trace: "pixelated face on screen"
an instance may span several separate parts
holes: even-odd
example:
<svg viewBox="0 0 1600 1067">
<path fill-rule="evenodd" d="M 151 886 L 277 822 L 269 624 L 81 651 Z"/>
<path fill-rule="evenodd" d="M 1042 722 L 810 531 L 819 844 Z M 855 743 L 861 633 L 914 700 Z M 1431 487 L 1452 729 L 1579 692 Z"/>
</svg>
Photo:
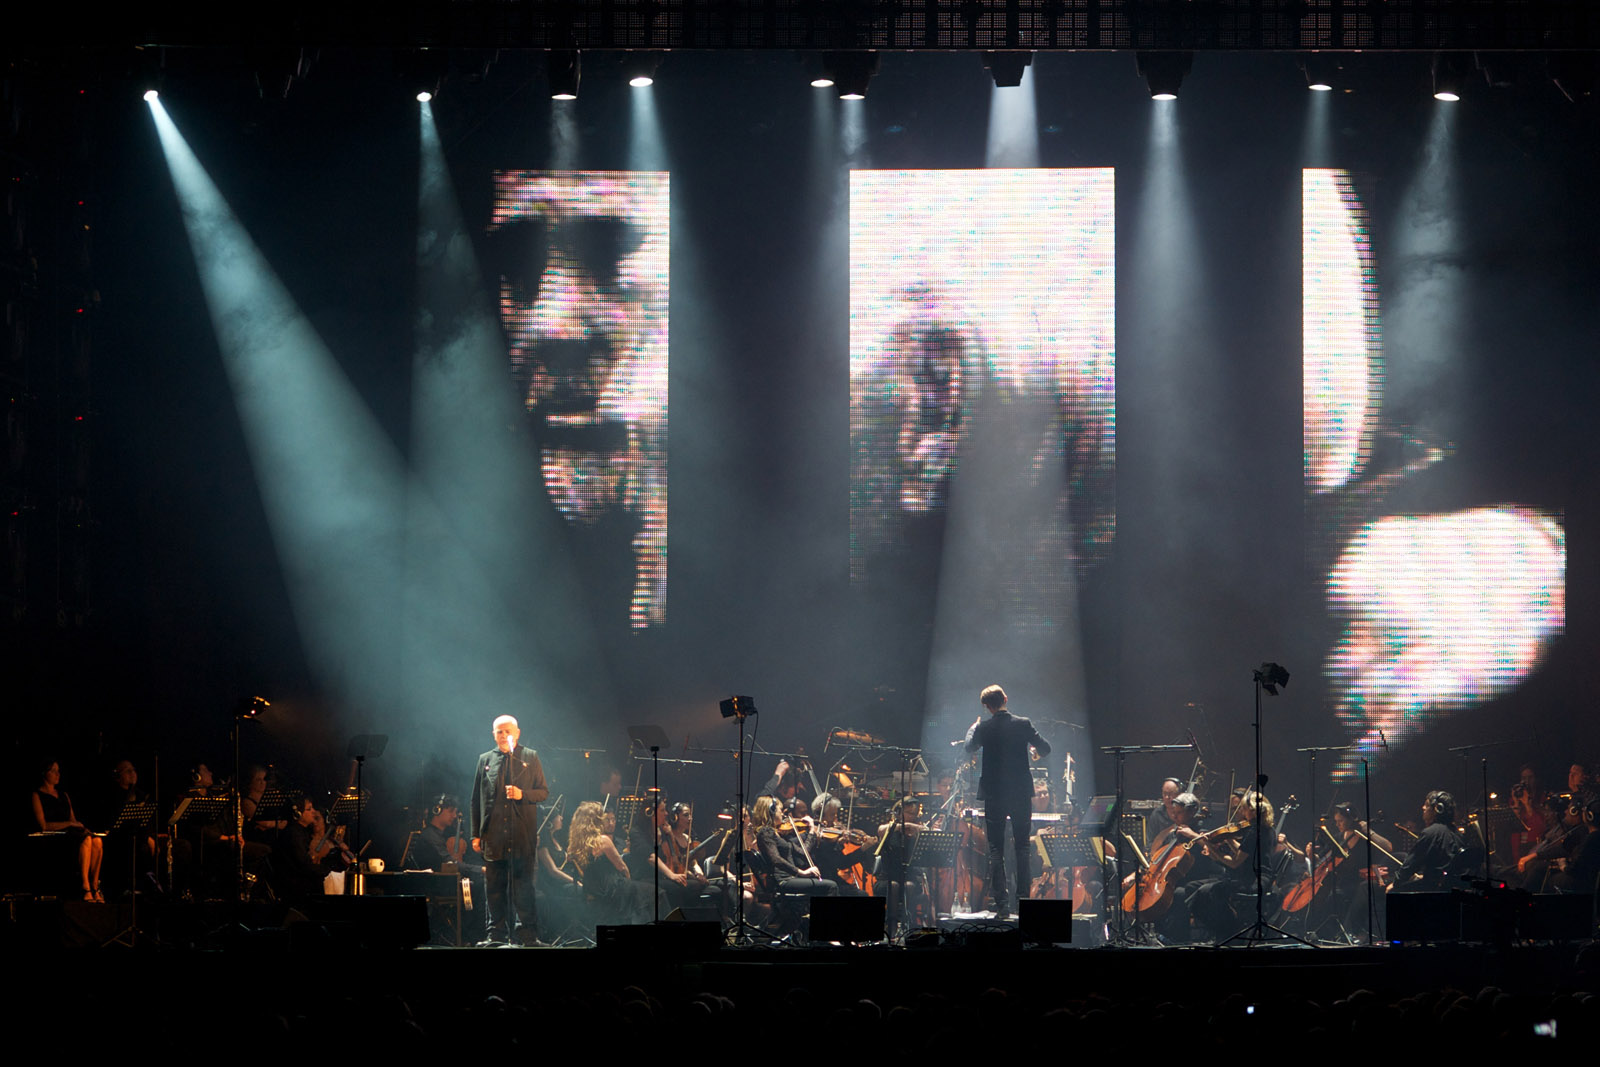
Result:
<svg viewBox="0 0 1600 1067">
<path fill-rule="evenodd" d="M 571 522 L 590 525 L 609 515 L 626 514 L 638 521 L 632 544 L 634 577 L 628 622 L 636 629 L 659 623 L 665 618 L 667 530 L 667 419 L 669 208 L 666 172 L 558 172 L 506 171 L 496 173 L 491 236 L 501 248 L 500 313 L 510 345 L 510 362 L 537 432 L 544 483 L 557 509 Z"/>
<path fill-rule="evenodd" d="M 1335 776 L 1352 775 L 1362 757 L 1413 738 L 1449 710 L 1475 706 L 1515 687 L 1534 672 L 1564 625 L 1566 544 L 1561 515 L 1505 500 L 1443 513 L 1385 514 L 1385 495 L 1408 476 L 1451 457 L 1449 444 L 1429 440 L 1425 430 L 1385 419 L 1381 307 L 1366 213 L 1351 175 L 1341 170 L 1309 169 L 1303 173 L 1303 444 L 1306 487 L 1312 514 L 1320 520 L 1312 549 L 1332 563 L 1324 581 L 1328 608 L 1344 626 L 1323 667 L 1336 699 L 1335 712 L 1356 744 L 1339 762 Z"/>
<path fill-rule="evenodd" d="M 851 173 L 850 224 L 851 492 L 852 576 L 865 581 L 874 556 L 894 551 L 908 516 L 941 511 L 980 412 L 989 412 L 1030 435 L 1017 446 L 1017 464 L 1038 476 L 1065 462 L 1066 478 L 1059 509 L 1072 527 L 1046 549 L 1061 566 L 1094 559 L 1109 543 L 1114 529 L 1115 378 L 1114 373 L 1114 174 L 1108 167 L 1063 170 L 857 171 Z"/>
</svg>

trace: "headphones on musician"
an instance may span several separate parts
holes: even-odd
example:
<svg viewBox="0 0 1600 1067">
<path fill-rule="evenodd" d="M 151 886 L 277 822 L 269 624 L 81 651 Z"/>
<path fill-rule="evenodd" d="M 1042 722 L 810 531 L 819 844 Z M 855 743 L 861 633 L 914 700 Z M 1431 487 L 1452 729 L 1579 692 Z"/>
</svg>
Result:
<svg viewBox="0 0 1600 1067">
<path fill-rule="evenodd" d="M 1455 804 L 1453 796 L 1445 791 L 1434 791 L 1429 793 L 1425 799 L 1425 803 L 1432 809 L 1436 817 L 1447 822 L 1453 821 L 1455 814 Z"/>
</svg>

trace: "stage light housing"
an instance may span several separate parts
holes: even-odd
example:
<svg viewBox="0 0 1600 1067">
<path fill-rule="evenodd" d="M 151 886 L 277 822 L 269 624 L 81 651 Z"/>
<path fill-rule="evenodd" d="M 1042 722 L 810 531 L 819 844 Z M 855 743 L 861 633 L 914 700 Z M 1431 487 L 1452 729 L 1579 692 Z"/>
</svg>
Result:
<svg viewBox="0 0 1600 1067">
<path fill-rule="evenodd" d="M 1025 71 L 1033 59 L 1033 52 L 1005 51 L 982 52 L 982 63 L 989 72 L 996 88 L 1019 87 Z"/>
<path fill-rule="evenodd" d="M 840 99 L 845 100 L 864 100 L 872 77 L 879 72 L 880 59 L 878 52 L 829 53 L 824 59 L 824 68 L 830 71 Z"/>
<path fill-rule="evenodd" d="M 1309 90 L 1319 92 L 1331 91 L 1334 87 L 1335 75 L 1338 69 L 1337 61 L 1332 57 L 1314 53 L 1299 57 L 1298 65 L 1304 77 Z"/>
<path fill-rule="evenodd" d="M 143 99 L 147 102 L 155 102 L 159 97 L 159 92 L 153 88 L 143 92 Z"/>
<path fill-rule="evenodd" d="M 552 99 L 566 101 L 577 100 L 581 78 L 580 52 L 574 50 L 552 50 L 547 57 L 547 72 Z"/>
<path fill-rule="evenodd" d="M 1136 68 L 1138 73 L 1146 82 L 1152 99 L 1165 101 L 1175 100 L 1184 78 L 1192 70 L 1193 52 L 1138 52 L 1136 56 Z"/>
<path fill-rule="evenodd" d="M 635 88 L 643 88 L 652 86 L 662 57 L 658 53 L 646 52 L 629 53 L 624 62 L 624 72 L 628 77 L 628 84 Z"/>
<path fill-rule="evenodd" d="M 420 102 L 425 103 L 430 102 L 433 98 L 433 93 L 424 89 L 416 94 L 416 99 Z"/>
<path fill-rule="evenodd" d="M 1466 78 L 1466 63 L 1461 55 L 1450 53 L 1436 53 L 1433 58 L 1432 71 L 1433 97 L 1437 100 L 1445 102 L 1458 102 L 1463 89 Z"/>
</svg>

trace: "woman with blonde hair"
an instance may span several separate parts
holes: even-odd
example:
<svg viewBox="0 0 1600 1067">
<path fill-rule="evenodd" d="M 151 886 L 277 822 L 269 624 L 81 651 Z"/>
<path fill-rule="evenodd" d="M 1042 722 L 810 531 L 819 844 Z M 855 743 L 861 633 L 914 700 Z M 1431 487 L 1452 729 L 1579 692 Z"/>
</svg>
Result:
<svg viewBox="0 0 1600 1067">
<path fill-rule="evenodd" d="M 604 813 L 600 802 L 586 801 L 576 807 L 568 833 L 567 862 L 583 885 L 586 898 L 596 909 L 601 920 L 634 923 L 645 921 L 651 903 L 649 887 L 633 882 L 627 865 L 611 837 L 604 832 Z"/>
</svg>

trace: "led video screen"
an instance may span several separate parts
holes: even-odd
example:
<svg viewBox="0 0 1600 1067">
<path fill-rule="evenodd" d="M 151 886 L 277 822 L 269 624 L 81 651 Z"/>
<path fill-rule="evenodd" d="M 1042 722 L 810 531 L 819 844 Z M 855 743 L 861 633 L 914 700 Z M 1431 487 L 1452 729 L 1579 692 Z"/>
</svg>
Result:
<svg viewBox="0 0 1600 1067">
<path fill-rule="evenodd" d="M 620 516 L 630 522 L 633 578 L 627 623 L 639 630 L 665 621 L 667 587 L 669 214 L 669 180 L 666 172 L 544 172 L 511 170 L 496 172 L 491 236 L 513 252 L 501 257 L 499 310 L 510 347 L 510 365 L 536 434 L 544 484 L 555 507 L 568 522 L 585 528 Z"/>
<path fill-rule="evenodd" d="M 1305 481 L 1313 527 L 1311 551 L 1324 568 L 1326 605 L 1341 629 L 1323 665 L 1338 717 L 1354 746 L 1340 761 L 1335 775 L 1349 776 L 1363 758 L 1412 740 L 1444 713 L 1482 703 L 1520 684 L 1533 672 L 1564 625 L 1566 549 L 1562 516 L 1511 501 L 1486 499 L 1478 506 L 1421 513 L 1400 512 L 1389 504 L 1400 485 L 1436 464 L 1456 462 L 1450 442 L 1432 438 L 1430 429 L 1386 416 L 1382 302 L 1367 215 L 1351 174 L 1341 170 L 1309 169 L 1303 173 L 1303 440 Z"/>
<path fill-rule="evenodd" d="M 1007 597 L 1021 603 L 1039 586 L 1069 583 L 1074 567 L 1092 563 L 1107 550 L 1115 530 L 1114 174 L 1110 168 L 1077 169 L 853 171 L 850 184 L 851 575 L 854 582 L 870 582 L 880 563 L 906 550 L 905 527 L 920 517 L 943 513 L 962 462 L 974 462 L 980 440 L 991 446 L 981 469 L 993 470 L 996 449 L 1005 455 L 1012 473 L 1054 494 L 1045 512 L 1029 515 L 1037 530 L 1013 531 L 1023 546 Z"/>
</svg>

